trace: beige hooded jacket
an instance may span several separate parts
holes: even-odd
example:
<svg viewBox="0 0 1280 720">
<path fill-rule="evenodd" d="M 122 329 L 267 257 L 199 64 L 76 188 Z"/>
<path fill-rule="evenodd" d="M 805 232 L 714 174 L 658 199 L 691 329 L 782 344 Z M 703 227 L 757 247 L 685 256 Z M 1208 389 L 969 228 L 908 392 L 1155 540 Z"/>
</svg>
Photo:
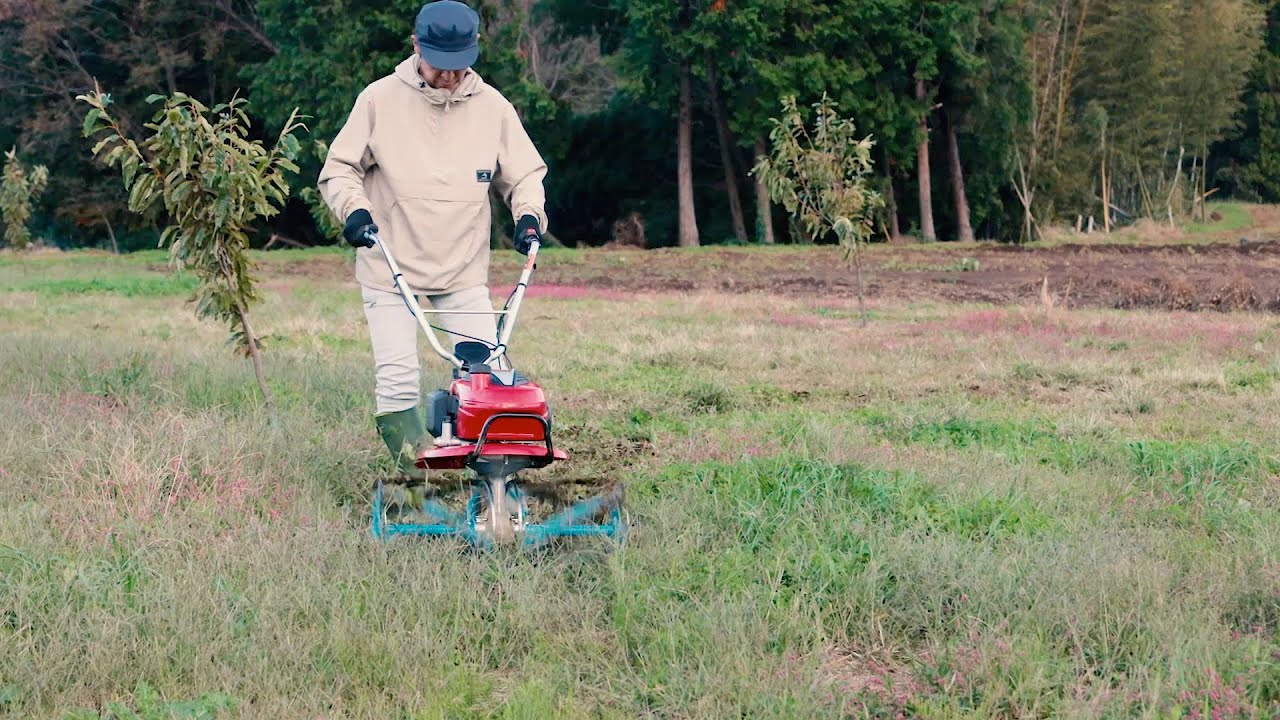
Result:
<svg viewBox="0 0 1280 720">
<path fill-rule="evenodd" d="M 543 182 L 547 167 L 524 129 L 512 104 L 471 70 L 451 93 L 426 86 L 418 74 L 416 55 L 400 63 L 394 73 L 369 85 L 358 97 L 346 123 L 332 143 L 317 184 L 323 198 L 341 222 L 355 209 L 369 209 L 381 239 L 393 254 L 411 288 L 422 294 L 450 293 L 488 283 L 490 223 L 489 189 L 492 185 L 507 202 L 515 219 L 527 214 L 537 218 L 542 231 L 546 231 Z M 380 250 L 363 247 L 357 251 L 356 277 L 360 285 L 390 291 L 396 289 Z"/>
</svg>

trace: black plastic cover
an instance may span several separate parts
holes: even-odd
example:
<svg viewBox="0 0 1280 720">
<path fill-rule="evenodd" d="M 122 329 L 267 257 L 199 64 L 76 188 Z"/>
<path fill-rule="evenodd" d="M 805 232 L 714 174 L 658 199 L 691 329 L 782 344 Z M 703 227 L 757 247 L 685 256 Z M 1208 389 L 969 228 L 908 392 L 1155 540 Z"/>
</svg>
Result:
<svg viewBox="0 0 1280 720">
<path fill-rule="evenodd" d="M 456 413 L 456 399 L 448 391 L 438 389 L 427 394 L 425 400 L 425 423 L 427 431 L 435 438 L 441 437 L 444 421 L 453 422 L 453 417 Z"/>
</svg>

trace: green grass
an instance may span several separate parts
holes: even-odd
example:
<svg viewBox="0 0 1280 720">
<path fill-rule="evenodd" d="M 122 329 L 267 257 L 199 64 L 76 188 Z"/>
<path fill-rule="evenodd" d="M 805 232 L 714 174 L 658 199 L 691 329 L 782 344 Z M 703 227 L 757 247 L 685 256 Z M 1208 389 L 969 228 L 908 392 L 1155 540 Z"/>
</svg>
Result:
<svg viewBox="0 0 1280 720">
<path fill-rule="evenodd" d="M 450 542 L 374 542 L 368 535 L 368 489 L 391 468 L 372 426 L 372 367 L 358 294 L 344 279 L 342 249 L 271 255 L 260 264 L 267 299 L 255 312 L 267 336 L 266 372 L 279 409 L 273 418 L 262 408 L 248 363 L 225 348 L 225 328 L 195 320 L 151 255 L 0 256 L 0 680 L 0 717 L 101 718 L 1091 718 L 1274 717 L 1280 712 L 1280 455 L 1274 321 L 1264 316 L 1061 311 L 1052 322 L 1030 321 L 1022 308 L 981 308 L 1003 316 L 975 326 L 972 307 L 876 305 L 864 330 L 853 301 L 695 295 L 628 301 L 530 299 L 512 353 L 549 390 L 568 463 L 541 473 L 625 479 L 634 529 L 625 548 L 588 541 L 536 554 L 468 552 Z M 775 313 L 821 318 L 818 328 L 779 326 Z M 690 254 L 687 273 L 705 272 L 706 252 Z M 560 251 L 546 261 L 572 263 L 576 251 Z M 444 369 L 427 365 L 433 385 Z"/>
<path fill-rule="evenodd" d="M 232 709 L 235 704 L 231 698 L 217 693 L 206 694 L 194 700 L 180 701 L 166 701 L 160 698 L 154 689 L 142 682 L 136 690 L 136 706 L 131 707 L 123 703 L 115 702 L 109 703 L 104 714 L 91 710 L 73 711 L 66 716 L 68 720 L 202 720 L 217 717 L 220 712 Z"/>
<path fill-rule="evenodd" d="M 147 264 L 164 264 L 168 262 L 168 251 L 156 249 L 136 252 L 125 255 L 118 255 L 101 251 L 86 250 L 71 252 L 8 252 L 0 253 L 0 267 L 21 270 L 29 268 L 54 269 L 74 268 L 79 270 L 88 266 L 122 268 L 130 268 L 135 271 Z"/>
<path fill-rule="evenodd" d="M 192 294 L 196 286 L 196 279 L 189 275 L 156 275 L 149 276 L 122 278 L 112 278 L 66 279 L 17 283 L 10 289 L 31 291 L 45 296 L 56 296 L 94 294 L 118 295 L 125 297 L 153 297 L 188 296 Z"/>
<path fill-rule="evenodd" d="M 1253 226 L 1253 219 L 1248 209 L 1244 206 L 1237 203 L 1227 202 L 1208 203 L 1206 208 L 1208 216 L 1218 212 L 1222 219 L 1216 221 L 1192 222 L 1186 225 L 1185 231 L 1193 235 L 1208 233 L 1235 232 L 1246 230 Z"/>
</svg>

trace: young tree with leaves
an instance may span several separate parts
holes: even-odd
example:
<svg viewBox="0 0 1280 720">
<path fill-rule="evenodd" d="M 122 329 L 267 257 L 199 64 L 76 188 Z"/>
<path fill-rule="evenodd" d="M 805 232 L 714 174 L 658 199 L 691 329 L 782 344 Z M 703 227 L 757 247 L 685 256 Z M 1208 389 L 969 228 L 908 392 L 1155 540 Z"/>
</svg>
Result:
<svg viewBox="0 0 1280 720">
<path fill-rule="evenodd" d="M 32 240 L 28 224 L 32 215 L 32 205 L 45 189 L 48 178 L 47 168 L 42 165 L 37 166 L 29 171 L 17 157 L 15 147 L 5 154 L 3 177 L 0 181 L 0 215 L 5 223 L 4 243 L 13 249 L 24 250 Z"/>
<path fill-rule="evenodd" d="M 815 121 L 811 132 L 793 97 L 784 98 L 781 115 L 770 134 L 773 147 L 772 155 L 759 161 L 754 171 L 764 182 L 774 200 L 782 204 L 795 220 L 799 222 L 813 240 L 834 231 L 856 271 L 859 304 L 866 324 L 860 246 L 874 234 L 875 211 L 882 206 L 882 199 L 871 187 L 868 179 L 873 173 L 872 142 L 869 137 L 859 137 L 853 120 L 841 117 L 834 102 L 825 96 L 813 106 Z"/>
<path fill-rule="evenodd" d="M 136 141 L 110 111 L 111 97 L 97 90 L 77 98 L 90 106 L 83 123 L 84 137 L 98 137 L 92 155 L 121 172 L 128 195 L 128 207 L 134 213 L 150 213 L 162 207 L 170 220 L 159 242 L 169 247 L 171 261 L 177 266 L 191 269 L 197 275 L 196 316 L 230 323 L 233 346 L 251 358 L 259 386 L 268 407 L 275 409 L 261 361 L 261 341 L 250 322 L 249 307 L 260 299 L 253 281 L 248 253 L 249 233 L 254 224 L 275 214 L 288 197 L 287 173 L 296 172 L 300 145 L 293 133 L 301 127 L 296 111 L 289 116 L 273 148 L 269 150 L 259 141 L 248 139 L 250 123 L 242 97 L 211 108 L 186 95 L 152 96 L 148 101 L 164 103 L 145 127 L 148 134 Z"/>
</svg>

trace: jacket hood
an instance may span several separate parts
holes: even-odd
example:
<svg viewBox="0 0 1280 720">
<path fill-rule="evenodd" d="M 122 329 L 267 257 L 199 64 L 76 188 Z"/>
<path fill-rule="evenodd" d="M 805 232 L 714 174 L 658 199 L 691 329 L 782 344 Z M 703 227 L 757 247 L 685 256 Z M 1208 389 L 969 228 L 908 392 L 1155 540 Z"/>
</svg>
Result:
<svg viewBox="0 0 1280 720">
<path fill-rule="evenodd" d="M 417 55 L 412 55 L 397 65 L 394 74 L 398 78 L 419 92 L 432 104 L 446 106 L 469 99 L 480 92 L 484 86 L 484 80 L 473 70 L 468 68 L 457 87 L 451 91 L 429 87 L 417 72 L 420 59 Z"/>
</svg>

